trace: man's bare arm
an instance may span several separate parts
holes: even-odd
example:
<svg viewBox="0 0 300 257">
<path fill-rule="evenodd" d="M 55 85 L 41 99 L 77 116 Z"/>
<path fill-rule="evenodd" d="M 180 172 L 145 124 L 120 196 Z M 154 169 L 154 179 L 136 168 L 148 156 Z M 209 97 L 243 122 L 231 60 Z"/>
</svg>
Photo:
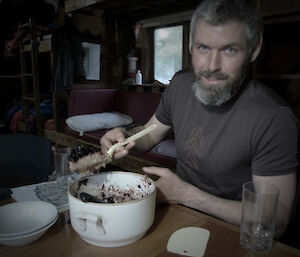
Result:
<svg viewBox="0 0 300 257">
<path fill-rule="evenodd" d="M 253 176 L 253 181 L 264 182 L 269 183 L 277 187 L 280 191 L 279 199 L 278 204 L 276 222 L 276 235 L 277 237 L 283 234 L 287 227 L 290 217 L 293 202 L 296 190 L 296 173 L 290 173 L 292 174 L 277 176 Z"/>
<path fill-rule="evenodd" d="M 136 127 L 134 128 L 130 131 L 126 132 L 127 136 L 129 136 L 138 132 L 145 128 L 149 127 L 154 124 L 158 125 L 157 126 L 156 129 L 155 129 L 143 137 L 137 140 L 133 149 L 134 152 L 140 153 L 148 151 L 154 146 L 160 142 L 167 134 L 171 128 L 170 126 L 167 126 L 157 120 L 157 119 L 154 114 L 147 123 L 143 126 Z"/>
<path fill-rule="evenodd" d="M 161 201 L 165 201 L 169 203 L 173 203 L 182 204 L 188 207 L 194 208 L 221 219 L 236 225 L 240 225 L 241 219 L 241 209 L 242 205 L 241 201 L 228 200 L 208 193 L 182 180 L 175 174 L 167 169 L 154 167 L 145 167 L 144 171 L 150 174 L 154 174 L 160 177 L 156 184 L 160 192 L 159 196 Z M 253 181 L 262 181 L 267 182 L 276 186 L 280 189 L 281 195 L 279 198 L 277 226 L 276 231 L 276 237 L 281 236 L 285 231 L 289 218 L 291 208 L 295 192 L 295 174 L 287 174 L 289 175 L 275 176 L 253 176 Z"/>
</svg>

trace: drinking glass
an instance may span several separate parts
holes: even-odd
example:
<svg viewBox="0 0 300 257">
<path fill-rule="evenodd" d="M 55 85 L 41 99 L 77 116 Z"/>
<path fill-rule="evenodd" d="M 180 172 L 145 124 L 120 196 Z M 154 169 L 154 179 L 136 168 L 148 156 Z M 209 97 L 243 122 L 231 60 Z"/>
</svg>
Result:
<svg viewBox="0 0 300 257">
<path fill-rule="evenodd" d="M 62 185 L 66 184 L 67 185 L 74 180 L 74 179 L 71 172 L 70 173 L 69 164 L 69 159 L 71 152 L 72 149 L 69 147 L 59 147 L 61 148 L 56 148 L 54 152 L 55 165 L 56 173 L 56 182 Z"/>
<path fill-rule="evenodd" d="M 275 230 L 276 215 L 279 195 L 279 190 L 274 186 L 270 184 L 262 182 L 248 182 L 243 184 L 242 207 L 242 213 L 240 231 L 240 242 L 243 248 L 250 251 L 269 251 L 272 249 Z"/>
</svg>

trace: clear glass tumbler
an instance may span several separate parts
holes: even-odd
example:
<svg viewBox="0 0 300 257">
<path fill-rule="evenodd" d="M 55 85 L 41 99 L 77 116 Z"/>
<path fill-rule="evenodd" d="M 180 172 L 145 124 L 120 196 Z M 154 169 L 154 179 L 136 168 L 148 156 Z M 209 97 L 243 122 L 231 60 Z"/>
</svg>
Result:
<svg viewBox="0 0 300 257">
<path fill-rule="evenodd" d="M 55 162 L 56 176 L 56 180 L 58 184 L 64 185 L 65 183 L 66 187 L 70 182 L 74 181 L 74 178 L 71 173 L 69 167 L 69 159 L 71 152 L 72 149 L 69 147 L 62 147 L 60 148 L 56 148 L 54 154 Z"/>
<path fill-rule="evenodd" d="M 243 184 L 242 207 L 242 213 L 240 231 L 240 242 L 243 248 L 250 251 L 269 251 L 272 249 L 275 230 L 276 217 L 279 194 L 278 188 L 270 184 L 262 182 L 248 182 Z"/>
</svg>

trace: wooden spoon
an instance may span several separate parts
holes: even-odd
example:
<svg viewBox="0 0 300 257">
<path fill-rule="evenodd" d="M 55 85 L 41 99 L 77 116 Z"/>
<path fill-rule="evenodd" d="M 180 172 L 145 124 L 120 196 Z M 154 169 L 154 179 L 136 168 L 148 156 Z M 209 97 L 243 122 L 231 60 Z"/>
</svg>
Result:
<svg viewBox="0 0 300 257">
<path fill-rule="evenodd" d="M 107 162 L 110 162 L 112 160 L 115 150 L 122 146 L 123 146 L 144 136 L 157 127 L 157 126 L 158 125 L 154 124 L 149 127 L 127 138 L 126 138 L 124 142 L 114 144 L 107 152 Z"/>
</svg>

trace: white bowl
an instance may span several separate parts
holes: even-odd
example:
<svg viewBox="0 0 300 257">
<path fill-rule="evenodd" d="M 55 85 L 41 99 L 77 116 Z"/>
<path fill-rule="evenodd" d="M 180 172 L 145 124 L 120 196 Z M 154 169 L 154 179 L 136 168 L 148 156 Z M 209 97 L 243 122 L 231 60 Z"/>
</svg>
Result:
<svg viewBox="0 0 300 257">
<path fill-rule="evenodd" d="M 47 202 L 41 201 L 21 201 L 19 202 L 11 203 L 0 207 L 0 239 L 7 238 L 14 238 L 33 233 L 41 230 L 46 227 L 56 219 L 58 214 L 57 208 L 53 205 Z"/>
<path fill-rule="evenodd" d="M 98 175 L 93 175 L 72 183 L 69 188 L 68 195 L 71 223 L 73 228 L 83 240 L 92 245 L 103 247 L 117 247 L 130 244 L 142 238 L 153 223 L 155 215 L 156 197 L 156 189 L 154 181 L 147 177 L 142 175 L 129 172 L 119 172 L 102 172 Z M 137 196 L 136 200 L 119 203 L 104 203 L 84 202 L 76 197 L 79 187 L 80 189 L 83 184 L 89 194 L 98 188 L 114 188 L 113 192 L 123 192 L 130 189 L 132 196 Z"/>
<path fill-rule="evenodd" d="M 36 231 L 23 235 L 15 237 L 0 238 L 0 244 L 2 244 L 8 246 L 22 246 L 27 245 L 31 243 L 41 237 L 56 221 L 58 217 L 58 213 L 55 218 L 52 221 L 52 222 L 40 229 Z"/>
</svg>

